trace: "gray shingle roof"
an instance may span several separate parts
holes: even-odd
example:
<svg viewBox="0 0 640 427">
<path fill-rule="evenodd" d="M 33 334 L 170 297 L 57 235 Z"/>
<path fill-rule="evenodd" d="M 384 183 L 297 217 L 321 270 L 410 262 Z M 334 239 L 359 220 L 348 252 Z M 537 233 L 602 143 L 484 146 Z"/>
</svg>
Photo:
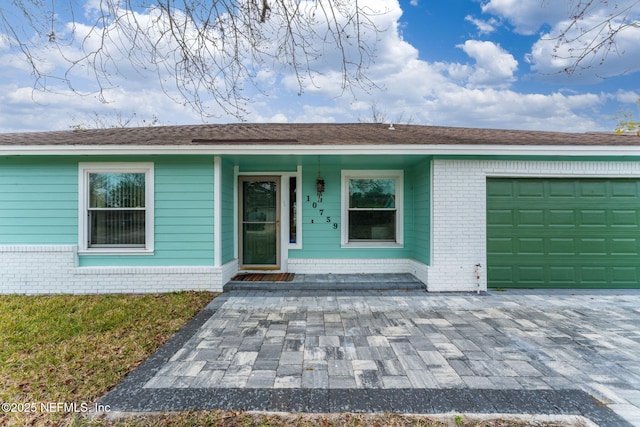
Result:
<svg viewBox="0 0 640 427">
<path fill-rule="evenodd" d="M 422 145 L 452 145 L 463 144 L 478 145 L 605 146 L 640 146 L 640 137 L 633 135 L 616 135 L 612 133 L 572 133 L 447 127 L 412 125 L 395 125 L 395 130 L 389 130 L 389 124 L 224 124 L 167 126 L 136 128 L 124 128 L 16 133 L 0 134 L 0 146 L 67 146 L 82 145 L 86 146 L 101 145 L 185 145 L 189 146 L 242 144 L 247 145 L 280 145 L 285 144 L 305 146 L 310 145 L 391 145 L 395 144 Z"/>
</svg>

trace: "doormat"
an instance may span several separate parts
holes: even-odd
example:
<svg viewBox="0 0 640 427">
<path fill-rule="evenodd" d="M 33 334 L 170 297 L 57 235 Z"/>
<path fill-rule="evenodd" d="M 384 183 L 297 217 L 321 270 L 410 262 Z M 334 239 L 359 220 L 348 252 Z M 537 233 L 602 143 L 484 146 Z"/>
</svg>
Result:
<svg viewBox="0 0 640 427">
<path fill-rule="evenodd" d="M 279 282 L 287 282 L 292 281 L 295 276 L 295 273 L 271 273 L 267 274 L 259 273 L 247 273 L 243 274 L 239 274 L 235 276 L 230 280 L 235 281 L 256 281 Z"/>
</svg>

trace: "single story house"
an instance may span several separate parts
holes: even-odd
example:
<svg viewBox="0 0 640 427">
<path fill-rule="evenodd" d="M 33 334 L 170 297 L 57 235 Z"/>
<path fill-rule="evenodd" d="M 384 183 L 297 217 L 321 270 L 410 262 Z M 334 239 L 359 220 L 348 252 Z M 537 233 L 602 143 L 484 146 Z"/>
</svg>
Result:
<svg viewBox="0 0 640 427">
<path fill-rule="evenodd" d="M 567 133 L 377 124 L 227 124 L 0 134 L 0 293 L 80 293 L 155 292 L 193 289 L 220 290 L 239 271 L 262 271 L 304 273 L 410 273 L 425 283 L 429 291 L 476 291 L 489 287 L 640 288 L 640 136 L 597 133 Z"/>
</svg>

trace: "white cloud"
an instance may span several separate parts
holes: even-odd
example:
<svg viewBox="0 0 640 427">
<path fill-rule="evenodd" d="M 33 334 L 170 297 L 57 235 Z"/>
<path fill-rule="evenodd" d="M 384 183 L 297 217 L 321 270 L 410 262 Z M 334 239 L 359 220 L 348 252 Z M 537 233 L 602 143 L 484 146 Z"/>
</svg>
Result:
<svg viewBox="0 0 640 427">
<path fill-rule="evenodd" d="M 0 51 L 2 51 L 9 50 L 10 46 L 10 38 L 4 34 L 0 33 Z"/>
<path fill-rule="evenodd" d="M 625 104 L 637 104 L 640 100 L 640 95 L 638 92 L 632 91 L 618 91 L 615 95 L 615 99 L 619 102 Z"/>
<path fill-rule="evenodd" d="M 289 121 L 288 120 L 287 116 L 281 113 L 277 113 L 268 120 L 268 122 L 275 123 L 286 123 Z"/>
<path fill-rule="evenodd" d="M 637 58 L 640 54 L 640 27 L 632 26 L 621 31 L 616 35 L 615 44 L 609 44 L 606 39 L 607 33 L 607 13 L 603 9 L 598 13 L 586 17 L 570 30 L 565 38 L 570 41 L 558 45 L 557 38 L 561 31 L 568 27 L 570 21 L 562 21 L 555 25 L 551 31 L 541 36 L 539 40 L 535 42 L 527 59 L 532 65 L 533 70 L 543 74 L 553 74 L 564 70 L 573 66 L 578 56 L 585 54 L 585 58 L 576 70 L 577 74 L 582 74 L 585 79 L 595 80 L 599 78 L 620 75 L 640 70 L 637 61 L 629 61 L 628 58 Z M 590 48 L 604 42 L 602 49 L 594 50 Z"/>
<path fill-rule="evenodd" d="M 481 6 L 484 13 L 492 14 L 507 21 L 514 26 L 514 31 L 519 34 L 534 35 L 544 28 L 544 33 L 540 34 L 526 58 L 534 71 L 554 79 L 563 78 L 557 74 L 572 68 L 576 60 L 583 52 L 587 52 L 586 57 L 576 70 L 577 76 L 572 76 L 572 80 L 595 81 L 599 78 L 613 76 L 638 71 L 640 66 L 630 66 L 629 57 L 638 57 L 640 53 L 640 26 L 630 26 L 616 35 L 614 44 L 609 44 L 606 39 L 609 35 L 608 25 L 615 27 L 621 24 L 623 18 L 628 22 L 640 22 L 640 11 L 637 0 L 630 0 L 583 2 L 546 1 L 534 0 L 490 0 Z M 570 17 L 584 11 L 584 15 L 578 21 L 572 21 Z M 589 50 L 603 42 L 603 47 L 592 52 Z M 563 43 L 558 43 L 559 37 L 565 31 Z M 638 64 L 635 60 L 630 64 Z"/>
<path fill-rule="evenodd" d="M 518 67 L 518 63 L 512 55 L 493 42 L 487 41 L 468 40 L 462 45 L 458 46 L 468 55 L 475 60 L 474 70 L 468 79 L 469 85 L 473 87 L 506 87 L 515 81 L 514 74 Z"/>
<path fill-rule="evenodd" d="M 378 35 L 376 61 L 369 66 L 367 75 L 377 87 L 350 87 L 343 91 L 340 84 L 342 78 L 335 53 L 329 50 L 317 62 L 319 72 L 313 75 L 313 84 L 308 84 L 302 96 L 298 96 L 298 82 L 290 70 L 268 66 L 257 70 L 256 82 L 261 83 L 260 92 L 247 85 L 244 94 L 252 100 L 246 107 L 248 114 L 245 120 L 256 122 L 348 122 L 370 117 L 373 104 L 391 120 L 403 117 L 416 124 L 579 131 L 607 129 L 594 113 L 608 99 L 606 94 L 520 93 L 512 89 L 518 64 L 511 54 L 493 42 L 470 40 L 459 46 L 472 59 L 468 62 L 428 62 L 420 59 L 418 50 L 402 38 L 397 24 L 402 12 L 396 0 L 377 0 L 374 5 L 390 12 L 375 17 L 375 25 L 389 30 Z M 136 75 L 125 63 L 115 62 L 117 72 L 113 77 L 114 87 L 106 92 L 111 103 L 101 103 L 92 96 L 77 97 L 64 85 L 55 86 L 56 93 L 33 93 L 28 81 L 15 81 L 0 87 L 0 105 L 4 106 L 0 119 L 0 131 L 48 129 L 68 129 L 76 119 L 93 113 L 104 114 L 119 110 L 124 118 L 134 113 L 140 118 L 158 117 L 160 124 L 198 123 L 203 119 L 187 106 L 172 101 L 163 94 L 155 73 Z M 214 105 L 210 122 L 236 121 Z M 53 63 L 56 52 L 43 51 L 42 55 Z M 0 82 L 7 73 L 7 69 L 0 69 Z"/>
<path fill-rule="evenodd" d="M 496 31 L 496 26 L 498 25 L 498 21 L 493 18 L 486 20 L 477 19 L 470 15 L 467 15 L 465 18 L 466 21 L 470 22 L 476 26 L 480 35 L 484 35 L 489 34 Z"/>
<path fill-rule="evenodd" d="M 491 0 L 481 6 L 482 12 L 495 15 L 504 19 L 514 26 L 514 31 L 519 34 L 530 35 L 534 34 L 545 24 L 553 24 L 568 17 L 570 2 L 551 0 L 546 1 L 538 0 Z"/>
</svg>

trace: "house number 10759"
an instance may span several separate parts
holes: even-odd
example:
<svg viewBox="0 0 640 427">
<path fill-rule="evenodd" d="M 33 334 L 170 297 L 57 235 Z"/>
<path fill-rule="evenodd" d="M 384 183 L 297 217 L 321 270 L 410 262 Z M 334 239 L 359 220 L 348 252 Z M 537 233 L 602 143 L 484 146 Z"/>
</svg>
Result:
<svg viewBox="0 0 640 427">
<path fill-rule="evenodd" d="M 311 224 L 319 224 L 323 223 L 328 224 L 332 224 L 332 228 L 336 231 L 339 227 L 339 224 L 335 223 L 332 223 L 332 216 L 324 216 L 325 210 L 326 209 L 322 208 L 318 209 L 319 204 L 323 202 L 322 197 L 318 197 L 317 201 L 312 201 L 311 196 L 307 194 L 306 198 L 306 202 L 311 203 L 312 209 L 317 209 L 320 216 L 324 217 L 322 221 L 316 218 L 312 218 L 310 221 Z"/>
</svg>

